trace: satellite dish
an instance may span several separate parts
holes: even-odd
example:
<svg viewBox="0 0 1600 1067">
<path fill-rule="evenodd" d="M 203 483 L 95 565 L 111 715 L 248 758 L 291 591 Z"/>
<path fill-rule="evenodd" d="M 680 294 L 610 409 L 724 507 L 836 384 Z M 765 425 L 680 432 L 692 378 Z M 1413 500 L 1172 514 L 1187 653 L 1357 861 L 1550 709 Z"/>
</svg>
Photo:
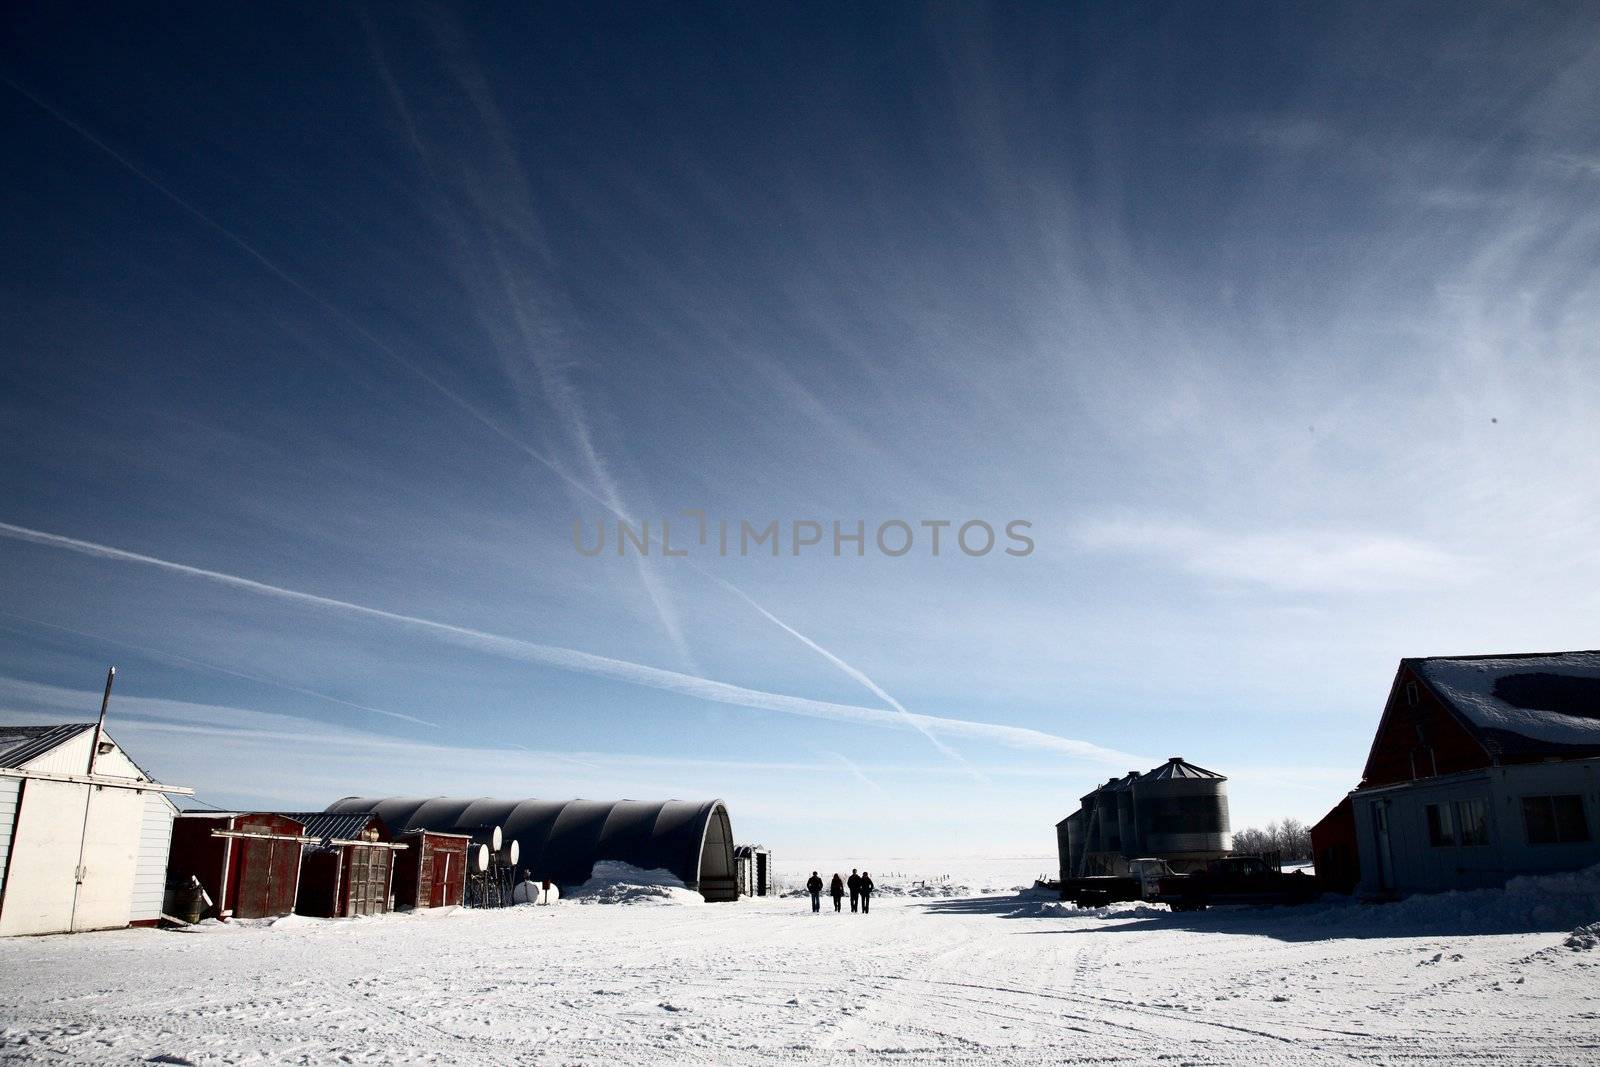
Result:
<svg viewBox="0 0 1600 1067">
<path fill-rule="evenodd" d="M 503 844 L 503 839 L 502 828 L 497 825 L 492 828 L 490 846 L 492 850 L 497 853 L 501 851 Z"/>
<path fill-rule="evenodd" d="M 489 863 L 489 851 L 488 846 L 479 844 L 476 848 L 472 850 L 472 857 L 474 871 L 478 873 L 484 872 L 488 869 Z"/>
<path fill-rule="evenodd" d="M 514 839 L 510 841 L 505 850 L 506 861 L 509 865 L 514 866 L 518 863 L 520 855 L 520 845 L 518 840 Z"/>
</svg>

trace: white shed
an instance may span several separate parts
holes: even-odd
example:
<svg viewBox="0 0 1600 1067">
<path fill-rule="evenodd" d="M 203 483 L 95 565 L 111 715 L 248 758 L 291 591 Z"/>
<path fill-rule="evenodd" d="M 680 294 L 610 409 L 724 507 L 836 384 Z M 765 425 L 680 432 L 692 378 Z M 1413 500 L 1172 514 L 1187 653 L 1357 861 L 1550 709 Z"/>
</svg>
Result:
<svg viewBox="0 0 1600 1067">
<path fill-rule="evenodd" d="M 52 726 L 0 726 L 0 936 L 113 928 L 156 921 L 161 910 L 174 809 L 169 794 L 192 794 L 192 790 L 154 782 L 102 731 L 90 774 L 97 724 L 77 723 Z"/>
</svg>

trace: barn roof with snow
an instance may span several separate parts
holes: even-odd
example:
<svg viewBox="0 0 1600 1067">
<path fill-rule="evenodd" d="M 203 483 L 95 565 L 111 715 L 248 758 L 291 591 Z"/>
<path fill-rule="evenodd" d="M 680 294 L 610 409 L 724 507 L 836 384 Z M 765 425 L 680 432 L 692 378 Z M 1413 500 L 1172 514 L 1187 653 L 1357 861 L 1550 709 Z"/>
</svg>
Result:
<svg viewBox="0 0 1600 1067">
<path fill-rule="evenodd" d="M 1441 657 L 1412 660 L 1419 675 L 1471 727 L 1486 737 L 1517 747 L 1556 745 L 1600 745 L 1600 651 L 1570 652 L 1511 656 Z"/>
<path fill-rule="evenodd" d="M 1415 777 L 1421 772 L 1447 773 L 1464 765 L 1600 756 L 1600 650 L 1548 653 L 1411 658 L 1402 660 L 1368 759 L 1364 780 L 1369 784 Z M 1403 774 L 1391 764 L 1403 750 L 1410 761 L 1423 752 L 1430 766 Z M 1462 749 L 1478 750 L 1481 760 Z"/>
</svg>

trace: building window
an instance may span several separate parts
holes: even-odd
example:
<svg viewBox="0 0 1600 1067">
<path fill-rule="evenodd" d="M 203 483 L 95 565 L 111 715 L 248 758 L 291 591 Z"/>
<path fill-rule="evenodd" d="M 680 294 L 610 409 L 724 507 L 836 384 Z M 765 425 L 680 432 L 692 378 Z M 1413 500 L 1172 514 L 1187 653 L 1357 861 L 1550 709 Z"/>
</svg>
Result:
<svg viewBox="0 0 1600 1067">
<path fill-rule="evenodd" d="M 1455 812 L 1459 843 L 1463 846 L 1480 846 L 1489 844 L 1488 817 L 1488 804 L 1482 798 L 1455 802 Z"/>
<path fill-rule="evenodd" d="M 1524 822 L 1529 844 L 1555 844 L 1589 841 L 1590 837 L 1581 795 L 1555 795 L 1551 796 L 1526 796 L 1522 798 Z"/>
<path fill-rule="evenodd" d="M 1431 846 L 1436 847 L 1454 846 L 1455 842 L 1453 823 L 1449 804 L 1435 804 L 1426 806 L 1429 841 Z"/>
<path fill-rule="evenodd" d="M 1430 805 L 1426 807 L 1429 842 L 1432 847 L 1480 846 L 1489 844 L 1487 801 L 1480 798 Z"/>
</svg>

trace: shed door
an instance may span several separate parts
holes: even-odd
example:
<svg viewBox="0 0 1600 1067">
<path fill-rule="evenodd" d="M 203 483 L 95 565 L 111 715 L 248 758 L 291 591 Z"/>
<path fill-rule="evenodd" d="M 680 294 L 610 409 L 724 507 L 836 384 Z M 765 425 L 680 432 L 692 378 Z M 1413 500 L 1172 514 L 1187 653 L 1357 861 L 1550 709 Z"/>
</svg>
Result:
<svg viewBox="0 0 1600 1067">
<path fill-rule="evenodd" d="M 441 849 L 434 853 L 434 894 L 435 906 L 451 906 L 461 904 L 465 865 L 465 853 Z"/>
<path fill-rule="evenodd" d="M 440 907 L 448 905 L 448 892 L 450 869 L 450 853 L 442 849 L 436 849 L 431 852 L 426 868 L 428 872 L 429 886 L 428 903 L 430 907 Z"/>
<path fill-rule="evenodd" d="M 288 914 L 293 910 L 298 880 L 299 843 L 290 841 L 235 839 L 235 847 L 239 852 L 237 893 L 234 903 L 234 915 L 241 918 L 265 918 Z"/>
<path fill-rule="evenodd" d="M 242 918 L 261 918 L 269 915 L 268 902 L 270 897 L 271 841 L 238 838 L 232 841 L 236 856 L 236 889 L 233 905 L 233 915 Z"/>
<path fill-rule="evenodd" d="M 1382 890 L 1392 890 L 1395 885 L 1388 807 L 1386 802 L 1380 801 L 1373 806 L 1373 811 L 1378 883 Z"/>
<path fill-rule="evenodd" d="M 268 898 L 269 915 L 273 916 L 290 914 L 294 908 L 298 893 L 302 848 L 300 842 L 275 840 L 270 843 L 270 884 Z"/>
<path fill-rule="evenodd" d="M 362 847 L 351 847 L 351 860 L 347 915 L 368 915 L 386 912 L 391 854 L 390 850 Z"/>
<path fill-rule="evenodd" d="M 408 856 L 406 861 L 415 863 L 417 882 L 414 903 L 417 907 L 425 908 L 438 906 L 434 898 L 437 884 L 436 869 L 438 858 L 438 851 L 428 845 L 426 835 L 420 835 L 413 847 L 418 850 L 414 861 Z"/>
<path fill-rule="evenodd" d="M 127 926 L 131 917 L 144 811 L 144 796 L 131 789 L 95 786 L 90 789 L 90 804 L 83 832 L 83 861 L 72 923 L 73 930 L 92 930 Z"/>
</svg>

